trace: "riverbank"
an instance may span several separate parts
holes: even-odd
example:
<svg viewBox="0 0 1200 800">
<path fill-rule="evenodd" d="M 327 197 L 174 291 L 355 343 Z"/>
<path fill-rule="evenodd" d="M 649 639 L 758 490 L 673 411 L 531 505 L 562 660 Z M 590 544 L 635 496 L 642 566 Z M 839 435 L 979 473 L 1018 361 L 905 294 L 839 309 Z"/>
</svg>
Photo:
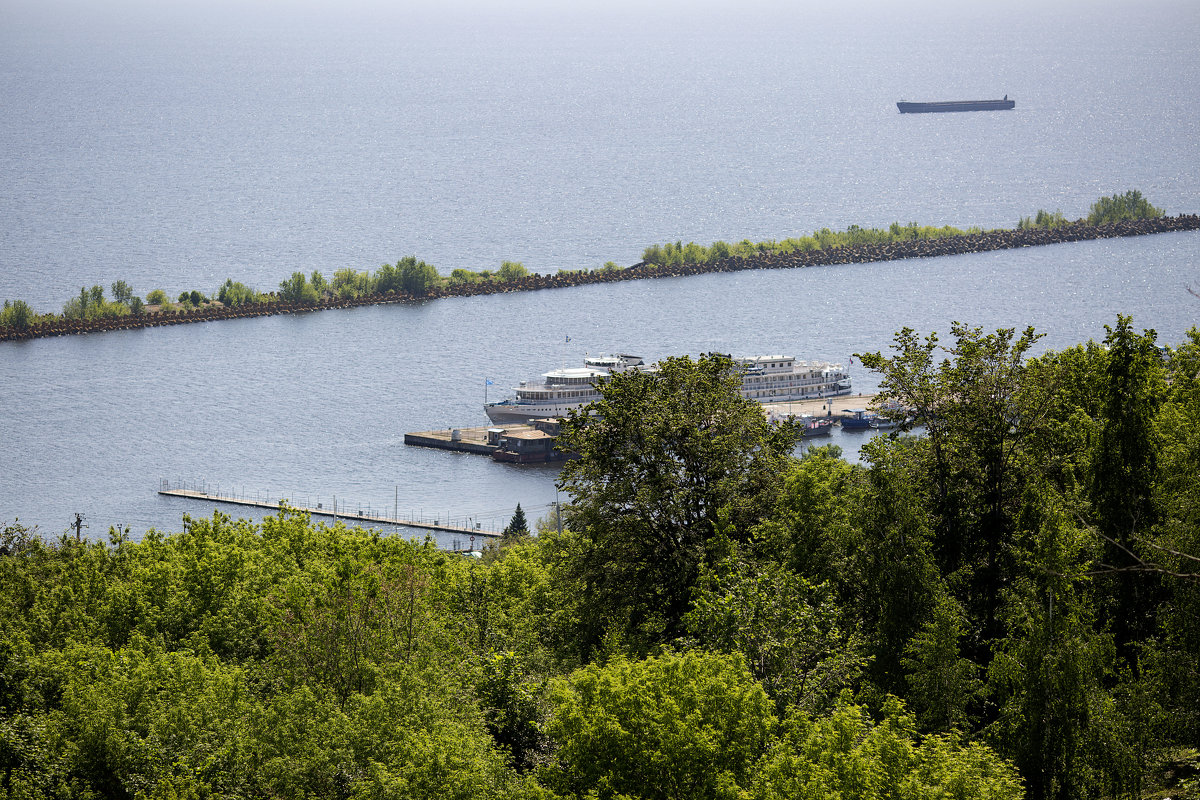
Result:
<svg viewBox="0 0 1200 800">
<path fill-rule="evenodd" d="M 0 328 L 0 341 L 15 341 L 48 337 L 133 329 L 384 304 L 422 302 L 444 298 L 531 291 L 623 281 L 759 269 L 787 269 L 842 264 L 867 263 L 955 255 L 1101 239 L 1200 230 L 1200 215 L 1184 214 L 1174 217 L 1162 217 L 1096 225 L 1076 221 L 1053 229 L 1035 228 L 983 232 L 935 239 L 918 239 L 875 245 L 858 245 L 779 253 L 765 253 L 749 257 L 737 256 L 708 263 L 662 266 L 639 263 L 625 268 L 529 275 L 508 282 L 493 281 L 436 286 L 421 294 L 398 291 L 352 299 L 332 298 L 310 302 L 292 303 L 276 300 L 234 307 L 209 307 L 94 320 L 57 319 L 32 324 L 23 330 Z"/>
</svg>

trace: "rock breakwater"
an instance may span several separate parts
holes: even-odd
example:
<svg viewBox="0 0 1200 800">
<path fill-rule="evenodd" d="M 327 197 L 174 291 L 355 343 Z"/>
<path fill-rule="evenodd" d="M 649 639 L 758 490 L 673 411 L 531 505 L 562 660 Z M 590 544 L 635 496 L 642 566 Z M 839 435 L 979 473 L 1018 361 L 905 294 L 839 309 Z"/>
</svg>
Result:
<svg viewBox="0 0 1200 800">
<path fill-rule="evenodd" d="M 62 318 L 32 324 L 23 330 L 0 328 L 0 341 L 7 341 L 174 325 L 392 303 L 418 303 L 444 298 L 531 291 L 652 278 L 676 277 L 756 269 L 786 269 L 968 254 L 1107 238 L 1137 236 L 1170 232 L 1200 230 L 1200 216 L 1195 214 L 1094 225 L 1078 222 L 1051 229 L 1038 228 L 994 231 L 931 239 L 918 239 L 881 244 L 858 245 L 782 253 L 765 253 L 751 257 L 732 257 L 707 263 L 666 266 L 639 263 L 626 268 L 530 275 L 508 282 L 488 281 L 437 286 L 420 295 L 399 292 L 348 299 L 325 299 L 309 303 L 292 303 L 276 300 L 233 307 L 208 307 L 176 312 L 170 311 L 96 320 L 74 320 Z"/>
</svg>

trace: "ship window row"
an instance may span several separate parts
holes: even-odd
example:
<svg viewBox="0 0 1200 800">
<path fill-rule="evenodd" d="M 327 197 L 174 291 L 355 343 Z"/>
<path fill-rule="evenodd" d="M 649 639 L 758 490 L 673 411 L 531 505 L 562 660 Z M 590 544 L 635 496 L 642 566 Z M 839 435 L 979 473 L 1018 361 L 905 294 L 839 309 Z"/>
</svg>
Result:
<svg viewBox="0 0 1200 800">
<path fill-rule="evenodd" d="M 569 398 L 584 398 L 598 396 L 594 390 L 577 390 L 575 391 L 561 391 L 557 392 L 541 391 L 522 391 L 518 394 L 523 398 L 530 400 L 545 400 Z"/>
</svg>

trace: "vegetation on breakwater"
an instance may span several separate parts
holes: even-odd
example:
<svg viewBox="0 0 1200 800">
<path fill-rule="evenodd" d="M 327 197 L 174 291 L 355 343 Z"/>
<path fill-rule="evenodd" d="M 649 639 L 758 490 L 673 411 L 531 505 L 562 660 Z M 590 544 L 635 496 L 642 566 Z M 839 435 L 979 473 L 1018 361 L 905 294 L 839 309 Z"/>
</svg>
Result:
<svg viewBox="0 0 1200 800">
<path fill-rule="evenodd" d="M 823 229 L 810 236 L 760 242 L 714 243 L 708 246 L 679 242 L 647 247 L 641 262 L 625 268 L 610 262 L 595 270 L 561 270 L 555 275 L 532 274 L 519 262 L 504 261 L 496 272 L 458 269 L 443 277 L 435 267 L 410 255 L 371 273 L 348 268 L 335 272 L 329 280 L 318 271 L 293 273 L 275 292 L 263 293 L 230 279 L 210 298 L 195 290 L 182 292 L 173 303 L 161 289 L 150 292 L 143 303 L 123 280 L 112 284 L 112 300 L 106 299 L 101 285 L 81 289 L 79 296 L 65 303 L 62 315 L 35 313 L 24 300 L 6 301 L 0 313 L 0 341 L 367 305 L 574 286 L 615 281 L 751 269 L 784 268 L 883 261 L 967 253 L 1111 237 L 1200 229 L 1200 219 L 1195 214 L 1166 217 L 1135 190 L 1096 201 L 1087 219 L 1068 223 L 1060 212 L 1039 211 L 1035 217 L 1023 217 L 1015 230 L 989 230 L 892 224 L 887 230 L 852 226 L 841 233 Z"/>
<path fill-rule="evenodd" d="M 852 464 L 830 446 L 794 456 L 791 423 L 775 426 L 741 393 L 728 357 L 668 358 L 655 373 L 627 371 L 604 382 L 593 413 L 573 412 L 562 426 L 565 443 L 578 455 L 559 476 L 567 503 L 531 537 L 519 507 L 503 537 L 476 559 L 341 524 L 324 526 L 289 508 L 258 523 L 215 515 L 133 542 L 117 528 L 105 543 L 41 539 L 16 523 L 0 526 L 0 796 L 17 798 L 206 797 L 709 800 L 854 797 L 917 800 L 1082 800 L 1200 796 L 1200 471 L 1200 329 L 1168 349 L 1120 316 L 1101 341 L 1029 358 L 1037 333 L 954 325 L 946 340 L 903 329 L 887 352 L 859 355 L 880 377 L 881 392 L 926 432 L 877 437 Z"/>
</svg>

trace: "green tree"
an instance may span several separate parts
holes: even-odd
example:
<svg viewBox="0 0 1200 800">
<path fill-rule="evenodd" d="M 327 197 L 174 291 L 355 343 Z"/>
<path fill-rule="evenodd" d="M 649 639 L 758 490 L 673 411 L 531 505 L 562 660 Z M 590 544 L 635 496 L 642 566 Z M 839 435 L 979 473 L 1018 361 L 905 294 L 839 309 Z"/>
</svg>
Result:
<svg viewBox="0 0 1200 800">
<path fill-rule="evenodd" d="M 9 301 L 5 299 L 3 308 L 0 312 L 0 327 L 10 327 L 19 331 L 28 329 L 36 316 L 30 307 L 24 300 Z"/>
<path fill-rule="evenodd" d="M 403 290 L 402 270 L 390 264 L 383 264 L 375 272 L 372 280 L 374 293 L 384 295 L 395 292 L 399 292 Z"/>
<path fill-rule="evenodd" d="M 859 636 L 843 630 L 843 616 L 828 584 L 815 585 L 775 563 L 751 563 L 735 555 L 703 573 L 685 622 L 703 646 L 722 652 L 742 654 L 753 675 L 782 710 L 792 706 L 812 711 L 829 707 L 842 689 L 853 684 L 860 675 L 866 660 Z"/>
<path fill-rule="evenodd" d="M 350 268 L 335 271 L 331 287 L 333 292 L 339 297 L 345 299 L 353 299 L 365 296 L 372 292 L 372 281 L 368 274 L 359 272 Z"/>
<path fill-rule="evenodd" d="M 951 326 L 956 342 L 946 351 L 950 357 L 936 363 L 936 333 L 920 342 L 910 328 L 896 335 L 895 356 L 888 358 L 875 353 L 860 356 L 865 365 L 880 372 L 880 402 L 893 402 L 913 412 L 915 421 L 926 428 L 924 477 L 929 483 L 934 524 L 933 552 L 940 567 L 969 616 L 978 639 L 972 659 L 987 663 L 986 642 L 997 639 L 1000 590 L 1013 569 L 1011 543 L 1025 498 L 1026 480 L 1033 469 L 1028 446 L 1039 434 L 1054 396 L 1049 387 L 1025 381 L 1027 352 L 1040 337 L 1030 328 L 1017 338 L 1013 329 L 1001 329 L 990 335 L 956 322 Z"/>
<path fill-rule="evenodd" d="M 91 295 L 86 288 L 82 287 L 78 296 L 68 301 L 64 306 L 62 312 L 62 316 L 67 319 L 83 320 L 88 318 L 88 310 L 91 304 Z"/>
<path fill-rule="evenodd" d="M 455 268 L 450 275 L 449 280 L 452 285 L 463 285 L 478 282 L 480 276 L 475 272 L 462 268 Z"/>
<path fill-rule="evenodd" d="M 310 284 L 319 298 L 329 289 L 329 284 L 320 271 L 315 270 L 311 273 Z"/>
<path fill-rule="evenodd" d="M 309 303 L 316 302 L 318 298 L 317 291 L 308 281 L 305 275 L 301 272 L 294 272 L 291 277 L 280 284 L 280 299 L 285 302 L 294 303 Z"/>
<path fill-rule="evenodd" d="M 964 638 L 966 619 L 953 598 L 944 597 L 929 620 L 905 647 L 904 661 L 909 685 L 908 701 L 915 708 L 922 730 L 941 733 L 968 728 L 970 707 L 979 700 L 984 689 L 979 666 L 961 656 L 960 641 Z"/>
<path fill-rule="evenodd" d="M 169 301 L 169 299 L 164 291 L 160 289 L 155 289 L 148 293 L 146 297 L 146 302 L 151 305 L 162 306 L 166 305 Z"/>
<path fill-rule="evenodd" d="M 560 446 L 580 456 L 565 464 L 559 479 L 573 500 L 566 513 L 568 526 L 576 535 L 564 560 L 565 578 L 576 584 L 582 615 L 581 645 L 585 652 L 598 643 L 608 628 L 646 644 L 677 635 L 701 566 L 722 557 L 719 532 L 744 539 L 769 510 L 794 443 L 794 431 L 787 426 L 770 426 L 758 405 L 739 395 L 740 377 L 727 357 L 669 358 L 654 371 L 630 370 L 613 374 L 599 383 L 601 398 L 584 409 L 572 411 L 561 427 Z"/>
<path fill-rule="evenodd" d="M 234 281 L 230 278 L 220 288 L 217 299 L 226 307 L 237 307 L 258 302 L 258 294 L 244 284 Z"/>
<path fill-rule="evenodd" d="M 360 568 L 348 559 L 338 565 L 336 574 L 314 596 L 294 586 L 280 602 L 277 624 L 270 633 L 275 642 L 274 658 L 288 680 L 330 691 L 342 709 L 353 694 L 371 694 L 392 662 L 410 662 L 427 644 L 427 629 L 431 624 L 427 603 L 429 578 L 412 565 L 402 570 L 398 578 L 390 579 L 377 567 Z"/>
<path fill-rule="evenodd" d="M 399 271 L 401 276 L 401 286 L 403 290 L 415 296 L 420 296 L 428 293 L 438 279 L 438 272 L 433 266 L 418 260 L 413 256 L 408 256 L 397 261 L 396 267 Z"/>
<path fill-rule="evenodd" d="M 503 532 L 503 536 L 507 540 L 528 536 L 530 532 L 524 511 L 518 502 L 513 516 Z"/>
<path fill-rule="evenodd" d="M 551 690 L 552 714 L 546 730 L 557 746 L 557 763 L 545 772 L 552 789 L 575 796 L 638 797 L 646 800 L 733 797 L 738 788 L 748 786 L 754 765 L 766 750 L 776 724 L 770 699 L 749 673 L 739 656 L 687 653 L 630 661 L 618 659 L 605 666 L 591 665 L 555 682 Z"/>
<path fill-rule="evenodd" d="M 1029 229 L 1052 229 L 1062 227 L 1069 224 L 1061 212 L 1057 210 L 1053 213 L 1040 209 L 1034 218 L 1026 217 L 1022 217 L 1019 221 L 1017 228 L 1018 230 Z"/>
<path fill-rule="evenodd" d="M 105 299 L 103 287 L 99 285 L 95 285 L 90 288 L 82 288 L 78 297 L 74 298 L 64 305 L 63 316 L 69 319 L 87 320 L 118 317 L 128 314 L 130 310 L 127 305 L 116 302 L 110 302 Z"/>
<path fill-rule="evenodd" d="M 55 682 L 59 696 L 55 713 L 46 717 L 46 737 L 41 746 L 60 753 L 59 768 L 66 772 L 66 783 L 77 786 L 81 796 L 125 797 L 173 786 L 186 794 L 215 788 L 236 777 L 243 748 L 244 720 L 252 708 L 241 670 L 213 659 L 182 653 L 167 653 L 147 644 L 114 652 L 104 647 L 76 644 L 41 655 L 39 667 L 45 677 Z"/>
<path fill-rule="evenodd" d="M 511 650 L 493 654 L 484 661 L 481 678 L 476 688 L 488 731 L 499 746 L 510 754 L 510 763 L 520 771 L 530 770 L 541 762 L 547 746 L 546 738 L 540 727 L 545 715 L 541 694 L 544 688 L 530 678 L 518 654 Z"/>
<path fill-rule="evenodd" d="M 884 702 L 880 722 L 874 723 L 867 711 L 844 697 L 830 715 L 815 719 L 800 713 L 790 715 L 783 724 L 780 737 L 759 766 L 749 797 L 759 800 L 817 800 L 821 798 L 911 798 L 915 800 L 1016 800 L 1023 796 L 1020 778 L 1012 766 L 991 750 L 979 744 L 964 744 L 956 737 L 926 736 L 919 744 L 913 720 L 896 697 Z"/>
<path fill-rule="evenodd" d="M 839 582 L 844 577 L 847 542 L 853 537 L 852 504 L 847 500 L 855 494 L 861 479 L 862 468 L 847 463 L 831 448 L 808 448 L 803 457 L 788 466 L 771 512 L 760 527 L 761 547 L 798 574 L 816 583 Z"/>
<path fill-rule="evenodd" d="M 1094 797 L 1113 785 L 1116 723 L 1114 701 L 1109 687 L 1114 676 L 1115 654 L 1111 635 L 1097 631 L 1096 610 L 1085 573 L 1094 542 L 1071 522 L 1066 508 L 1047 505 L 1029 543 L 1030 556 L 1040 568 L 1014 580 L 1003 608 L 1006 635 L 996 638 L 993 661 L 988 665 L 988 693 L 998 712 L 988 729 L 989 739 L 1016 763 L 1027 784 L 1030 797 L 1039 800 Z"/>
<path fill-rule="evenodd" d="M 1160 577 L 1136 569 L 1144 557 L 1152 557 L 1146 542 L 1158 521 L 1155 497 L 1159 443 L 1155 420 L 1165 395 L 1164 368 L 1153 329 L 1135 335 L 1129 317 L 1119 315 L 1116 328 L 1106 326 L 1106 356 L 1101 391 L 1103 414 L 1093 464 L 1091 494 L 1097 528 L 1106 543 L 1104 563 L 1121 571 L 1105 580 L 1115 604 L 1111 611 L 1118 644 L 1124 648 L 1153 634 L 1157 607 L 1162 598 Z"/>
<path fill-rule="evenodd" d="M 124 280 L 119 280 L 111 284 L 111 290 L 114 302 L 125 305 L 129 305 L 134 295 L 130 286 Z"/>
<path fill-rule="evenodd" d="M 837 542 L 835 572 L 826 579 L 838 586 L 842 604 L 852 609 L 860 625 L 870 659 L 867 674 L 877 691 L 901 695 L 907 686 L 902 661 L 904 648 L 933 612 L 939 598 L 947 589 L 946 581 L 937 568 L 934 547 L 935 539 L 929 489 L 923 475 L 926 471 L 924 440 L 911 437 L 879 437 L 863 446 L 862 455 L 869 465 L 861 484 L 853 484 L 841 500 L 850 510 L 850 525 L 833 530 L 846 532 Z"/>
<path fill-rule="evenodd" d="M 1138 550 L 1150 568 L 1158 568 L 1165 595 L 1159 611 L 1159 629 L 1156 639 L 1142 645 L 1141 667 L 1156 683 L 1163 705 L 1169 709 L 1170 733 L 1175 742 L 1200 742 L 1200 682 L 1195 676 L 1200 675 L 1200 597 L 1200 427 L 1193 422 L 1200 417 L 1200 328 L 1191 328 L 1185 341 L 1170 352 L 1167 395 L 1159 411 L 1157 427 L 1162 438 L 1157 463 L 1158 479 L 1154 487 L 1159 524 L 1153 540 Z"/>
<path fill-rule="evenodd" d="M 503 282 L 514 282 L 528 275 L 528 271 L 521 262 L 504 261 L 496 274 L 498 279 Z"/>
<path fill-rule="evenodd" d="M 1156 218 L 1163 216 L 1164 211 L 1151 205 L 1142 195 L 1139 190 L 1129 190 L 1123 195 L 1116 195 L 1101 198 L 1092 205 L 1087 219 L 1089 224 L 1096 225 L 1128 220 Z"/>
</svg>

